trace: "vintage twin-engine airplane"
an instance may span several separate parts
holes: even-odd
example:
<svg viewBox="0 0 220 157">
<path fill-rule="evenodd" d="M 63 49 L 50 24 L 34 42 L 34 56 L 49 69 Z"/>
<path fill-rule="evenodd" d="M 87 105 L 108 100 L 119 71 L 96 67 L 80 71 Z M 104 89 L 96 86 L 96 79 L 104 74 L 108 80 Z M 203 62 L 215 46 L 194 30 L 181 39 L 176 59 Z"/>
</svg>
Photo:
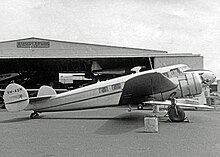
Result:
<svg viewBox="0 0 220 157">
<path fill-rule="evenodd" d="M 138 104 L 151 100 L 168 100 L 173 94 L 176 97 L 181 98 L 193 96 L 201 94 L 202 90 L 201 78 L 198 73 L 191 72 L 183 73 L 188 67 L 182 64 L 178 65 L 175 65 L 131 74 L 109 80 L 100 82 L 73 90 L 58 94 L 57 95 L 54 89 L 48 86 L 43 86 L 39 89 L 37 97 L 29 97 L 26 89 L 23 87 L 15 83 L 9 84 L 6 88 L 3 97 L 6 109 L 10 112 L 14 112 L 24 110 L 32 110 L 33 112 L 30 116 L 30 118 L 35 118 L 39 116 L 39 113 L 48 112 L 78 110 L 97 108 L 115 106 L 121 105 Z M 178 104 L 173 103 L 169 105 L 168 114 L 171 121 L 184 121 L 185 117 L 185 113 L 182 109 L 178 107 Z M 199 107 L 209 107 L 204 105 L 192 105 L 190 106 Z M 180 105 L 184 107 L 184 104 Z"/>
</svg>

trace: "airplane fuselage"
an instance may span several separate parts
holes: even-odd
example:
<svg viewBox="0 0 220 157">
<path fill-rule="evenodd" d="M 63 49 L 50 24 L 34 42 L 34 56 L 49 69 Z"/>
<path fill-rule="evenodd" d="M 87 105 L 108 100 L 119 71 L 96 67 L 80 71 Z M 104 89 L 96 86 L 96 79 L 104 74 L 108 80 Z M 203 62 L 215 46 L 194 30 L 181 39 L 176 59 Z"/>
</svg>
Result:
<svg viewBox="0 0 220 157">
<path fill-rule="evenodd" d="M 150 98 L 158 100 L 164 100 L 168 99 L 173 92 L 176 92 L 178 97 L 183 97 L 195 95 L 200 94 L 202 90 L 201 89 L 200 78 L 195 74 L 190 76 L 183 73 L 180 70 L 178 75 L 174 75 L 167 77 L 165 73 L 169 72 L 173 69 L 178 69 L 186 65 L 175 65 L 177 66 L 172 66 L 141 72 L 120 77 L 83 87 L 70 91 L 59 94 L 54 95 L 49 99 L 44 100 L 35 102 L 31 102 L 24 110 L 33 110 L 39 112 L 60 111 L 73 110 L 77 110 L 102 107 L 113 106 L 128 104 L 137 104 L 142 102 Z"/>
</svg>

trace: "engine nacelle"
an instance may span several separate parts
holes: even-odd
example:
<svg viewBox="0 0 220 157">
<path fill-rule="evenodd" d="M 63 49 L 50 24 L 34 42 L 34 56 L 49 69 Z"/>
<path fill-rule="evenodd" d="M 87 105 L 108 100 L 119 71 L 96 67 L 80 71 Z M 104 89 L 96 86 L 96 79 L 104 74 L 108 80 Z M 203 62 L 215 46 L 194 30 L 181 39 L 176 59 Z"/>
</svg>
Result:
<svg viewBox="0 0 220 157">
<path fill-rule="evenodd" d="M 184 75 L 182 75 L 178 76 L 178 87 L 179 85 L 177 92 L 176 97 L 182 98 L 195 96 L 201 94 L 202 92 L 202 82 L 200 77 L 199 74 L 195 73 L 191 72 L 193 73 L 184 73 Z"/>
<path fill-rule="evenodd" d="M 202 82 L 200 77 L 199 74 L 191 72 L 192 73 L 184 73 L 180 75 L 177 77 L 169 78 L 172 82 L 178 85 L 178 88 L 172 89 L 174 90 L 167 91 L 160 93 L 151 95 L 151 97 L 156 99 L 157 100 L 165 100 L 169 99 L 172 94 L 175 93 L 177 94 L 173 95 L 177 98 L 183 98 L 192 97 L 198 95 L 202 93 Z"/>
</svg>

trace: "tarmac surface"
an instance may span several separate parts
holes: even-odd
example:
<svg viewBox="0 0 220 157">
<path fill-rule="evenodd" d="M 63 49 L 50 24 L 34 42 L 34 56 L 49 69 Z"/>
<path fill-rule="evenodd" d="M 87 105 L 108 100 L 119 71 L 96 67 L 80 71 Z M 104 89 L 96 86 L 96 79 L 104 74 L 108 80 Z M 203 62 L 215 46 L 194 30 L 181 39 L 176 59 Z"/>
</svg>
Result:
<svg viewBox="0 0 220 157">
<path fill-rule="evenodd" d="M 108 156 L 113 157 L 123 157 L 127 156 L 132 157 L 136 156 L 140 157 L 144 156 L 151 157 L 207 157 L 215 157 L 220 156 L 220 109 L 214 110 L 203 110 L 199 111 L 189 110 L 185 113 L 191 122 L 174 123 L 167 121 L 166 116 L 159 119 L 159 133 L 146 133 L 144 126 L 144 116 L 152 114 L 150 110 L 135 111 L 128 113 L 126 108 L 106 108 L 104 109 L 99 109 L 83 111 L 48 113 L 42 113 L 39 119 L 29 119 L 30 112 L 9 113 L 5 112 L 0 112 L 0 156 L 8 157 L 52 157 L 85 156 L 104 157 Z"/>
</svg>

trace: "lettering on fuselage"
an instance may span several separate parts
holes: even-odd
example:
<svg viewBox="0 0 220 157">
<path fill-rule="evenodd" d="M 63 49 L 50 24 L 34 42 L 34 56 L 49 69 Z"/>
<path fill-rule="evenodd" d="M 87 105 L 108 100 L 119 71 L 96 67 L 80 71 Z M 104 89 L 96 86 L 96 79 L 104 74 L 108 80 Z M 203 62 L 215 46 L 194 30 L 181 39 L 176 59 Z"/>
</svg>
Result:
<svg viewBox="0 0 220 157">
<path fill-rule="evenodd" d="M 20 93 L 18 92 L 22 91 L 22 88 L 18 88 L 13 90 L 7 91 L 7 94 Z"/>
<path fill-rule="evenodd" d="M 99 88 L 99 93 L 103 93 L 110 92 L 117 90 L 120 90 L 122 88 L 120 83 L 116 83 L 118 84 L 114 84 L 112 85 L 106 86 Z"/>
</svg>

